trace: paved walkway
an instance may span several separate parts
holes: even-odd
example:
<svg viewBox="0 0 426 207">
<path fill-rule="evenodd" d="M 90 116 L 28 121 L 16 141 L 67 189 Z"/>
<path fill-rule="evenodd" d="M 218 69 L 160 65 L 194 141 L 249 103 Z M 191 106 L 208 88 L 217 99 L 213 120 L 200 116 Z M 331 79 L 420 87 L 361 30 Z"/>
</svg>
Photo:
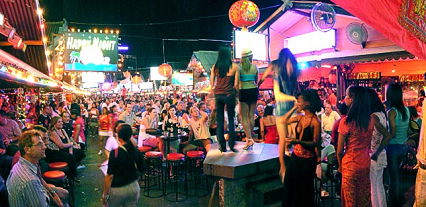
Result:
<svg viewBox="0 0 426 207">
<path fill-rule="evenodd" d="M 87 140 L 88 145 L 88 149 L 86 152 L 86 157 L 83 162 L 86 166 L 86 169 L 79 171 L 80 184 L 76 183 L 75 191 L 75 202 L 77 207 L 91 206 L 102 206 L 102 195 L 104 183 L 104 175 L 98 166 L 102 162 L 106 159 L 105 155 L 100 156 L 96 154 L 99 152 L 98 145 L 98 137 L 89 137 Z M 195 207 L 200 206 L 207 207 L 210 197 L 210 195 L 201 198 L 191 197 L 189 196 L 187 200 L 182 202 L 177 203 L 168 201 L 163 197 L 157 198 L 149 198 L 145 197 L 141 194 L 138 206 L 157 207 L 171 207 L 188 206 Z M 216 207 L 219 206 L 218 197 L 218 193 L 216 192 L 212 203 L 213 203 L 212 207 Z"/>
<path fill-rule="evenodd" d="M 79 171 L 79 176 L 81 180 L 80 184 L 76 183 L 75 192 L 75 202 L 77 207 L 86 206 L 102 206 L 102 202 L 101 200 L 104 182 L 104 175 L 98 166 L 102 162 L 106 159 L 104 154 L 101 156 L 97 155 L 98 151 L 98 137 L 90 137 L 87 139 L 88 149 L 86 153 L 87 156 L 84 160 L 84 164 L 86 165 L 86 169 Z M 167 201 L 164 197 L 156 198 L 148 198 L 141 195 L 138 206 L 144 206 L 155 207 L 159 206 L 164 207 L 172 207 L 187 206 L 196 207 L 198 206 L 207 207 L 210 199 L 210 195 L 201 198 L 191 197 L 189 196 L 187 200 L 179 203 Z M 406 200 L 405 207 L 412 206 L 414 202 L 414 189 L 415 173 L 411 172 L 406 173 L 404 171 L 401 180 L 401 184 Z M 212 207 L 216 207 L 219 206 L 218 190 L 216 189 L 215 195 L 213 199 Z M 333 206 L 340 206 L 337 201 Z M 329 203 L 325 203 L 325 206 L 331 206 Z M 279 206 L 278 204 L 273 206 Z"/>
</svg>

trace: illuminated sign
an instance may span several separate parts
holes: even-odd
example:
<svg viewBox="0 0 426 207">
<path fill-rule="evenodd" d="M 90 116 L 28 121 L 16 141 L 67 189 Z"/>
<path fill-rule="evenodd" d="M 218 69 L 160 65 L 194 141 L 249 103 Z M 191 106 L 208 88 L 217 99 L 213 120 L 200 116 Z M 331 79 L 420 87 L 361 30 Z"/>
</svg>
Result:
<svg viewBox="0 0 426 207">
<path fill-rule="evenodd" d="M 304 34 L 285 39 L 284 40 L 284 48 L 289 48 L 290 50 L 293 54 L 297 54 L 314 51 L 319 51 L 323 49 L 326 49 L 335 47 L 336 43 L 336 30 L 333 29 L 326 32 L 317 31 Z"/>
<path fill-rule="evenodd" d="M 64 51 L 65 69 L 67 71 L 117 71 L 118 49 L 117 51 L 118 39 L 118 35 L 112 34 L 108 34 L 88 33 L 85 32 L 81 33 L 64 33 L 65 39 L 65 53 Z"/>
<path fill-rule="evenodd" d="M 160 67 L 150 67 L 150 80 L 167 80 L 167 77 L 165 77 L 159 74 L 158 69 Z"/>
<path fill-rule="evenodd" d="M 85 83 L 101 83 L 105 82 L 105 73 L 101 72 L 82 72 L 82 82 Z"/>
<path fill-rule="evenodd" d="M 139 89 L 142 90 L 152 90 L 153 88 L 153 82 L 141 82 L 139 85 Z"/>
<path fill-rule="evenodd" d="M 262 34 L 235 30 L 234 33 L 234 57 L 237 58 L 241 58 L 242 51 L 246 48 L 250 48 L 252 51 L 254 60 L 267 60 L 267 46 L 266 35 Z"/>
<path fill-rule="evenodd" d="M 174 71 L 172 75 L 172 84 L 175 85 L 193 85 L 193 73 L 185 73 Z"/>
</svg>

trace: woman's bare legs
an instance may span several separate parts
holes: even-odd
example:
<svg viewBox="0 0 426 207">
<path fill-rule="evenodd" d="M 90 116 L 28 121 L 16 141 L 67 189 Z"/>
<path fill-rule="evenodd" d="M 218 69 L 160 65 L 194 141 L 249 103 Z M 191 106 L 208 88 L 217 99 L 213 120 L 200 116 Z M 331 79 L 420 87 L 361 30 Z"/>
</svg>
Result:
<svg viewBox="0 0 426 207">
<path fill-rule="evenodd" d="M 247 150 L 246 149 L 253 144 L 252 135 L 252 130 L 253 128 L 251 126 L 250 113 L 250 105 L 244 102 L 240 102 L 240 112 L 242 125 L 246 136 L 246 143 L 243 149 Z"/>
<path fill-rule="evenodd" d="M 276 125 L 279 136 L 279 151 L 280 171 L 280 177 L 283 183 L 284 179 L 285 173 L 286 168 L 284 160 L 285 156 L 286 143 L 285 140 L 287 137 L 287 126 L 286 124 L 282 124 L 284 116 L 276 116 Z"/>
</svg>

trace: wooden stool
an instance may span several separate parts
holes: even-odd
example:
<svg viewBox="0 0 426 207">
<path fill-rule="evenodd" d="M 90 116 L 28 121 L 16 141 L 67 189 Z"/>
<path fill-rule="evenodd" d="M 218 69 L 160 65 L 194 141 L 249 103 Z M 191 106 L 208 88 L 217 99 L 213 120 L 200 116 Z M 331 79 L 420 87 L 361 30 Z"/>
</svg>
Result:
<svg viewBox="0 0 426 207">
<path fill-rule="evenodd" d="M 145 153 L 146 170 L 145 174 L 144 183 L 145 183 L 143 195 L 147 197 L 153 198 L 157 198 L 163 196 L 164 194 L 164 187 L 163 189 L 164 183 L 163 178 L 162 163 L 163 153 L 154 151 L 150 151 Z M 152 191 L 156 192 L 155 195 L 151 195 Z M 153 183 L 151 185 L 151 181 L 152 179 Z"/>
<path fill-rule="evenodd" d="M 168 183 L 174 183 L 174 187 L 172 191 L 168 192 L 166 187 L 165 189 L 166 200 L 177 202 L 183 201 L 187 199 L 187 190 L 188 192 L 186 174 L 185 159 L 185 155 L 180 153 L 169 153 L 167 156 L 167 168 L 166 175 Z M 179 192 L 179 188 L 178 183 L 180 183 L 183 182 L 184 184 L 184 193 L 183 197 L 181 192 Z M 174 194 L 174 197 L 170 197 L 167 195 L 171 195 Z"/>
<path fill-rule="evenodd" d="M 209 193 L 208 178 L 203 172 L 203 163 L 205 156 L 205 155 L 203 151 L 188 151 L 186 155 L 189 171 L 190 181 L 193 181 L 194 183 L 193 187 L 189 187 L 189 189 L 193 189 L 193 194 L 189 192 L 189 195 L 198 197 L 202 197 L 208 195 Z M 203 178 L 205 178 L 206 188 L 207 189 L 203 189 L 198 185 L 201 185 L 202 179 Z"/>
</svg>

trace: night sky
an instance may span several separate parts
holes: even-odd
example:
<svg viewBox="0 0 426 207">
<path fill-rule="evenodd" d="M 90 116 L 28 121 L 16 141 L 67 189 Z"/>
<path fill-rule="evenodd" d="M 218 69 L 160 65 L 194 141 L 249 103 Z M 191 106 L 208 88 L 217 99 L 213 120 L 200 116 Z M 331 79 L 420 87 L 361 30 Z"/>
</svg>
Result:
<svg viewBox="0 0 426 207">
<path fill-rule="evenodd" d="M 40 0 L 44 13 L 44 17 L 47 22 L 61 21 L 64 17 L 68 22 L 70 28 L 83 29 L 120 29 L 121 44 L 128 45 L 130 49 L 126 54 L 136 55 L 138 59 L 137 67 L 148 71 L 148 67 L 157 66 L 163 63 L 162 39 L 210 39 L 231 41 L 233 26 L 228 19 L 228 10 L 235 1 L 231 0 L 118 0 L 61 0 Z M 193 51 L 204 50 L 217 50 L 220 45 L 225 43 L 209 41 L 169 41 L 164 41 L 166 62 L 179 62 L 188 63 Z M 254 29 L 284 3 L 280 0 L 253 0 L 261 10 L 260 21 L 250 29 Z"/>
</svg>

